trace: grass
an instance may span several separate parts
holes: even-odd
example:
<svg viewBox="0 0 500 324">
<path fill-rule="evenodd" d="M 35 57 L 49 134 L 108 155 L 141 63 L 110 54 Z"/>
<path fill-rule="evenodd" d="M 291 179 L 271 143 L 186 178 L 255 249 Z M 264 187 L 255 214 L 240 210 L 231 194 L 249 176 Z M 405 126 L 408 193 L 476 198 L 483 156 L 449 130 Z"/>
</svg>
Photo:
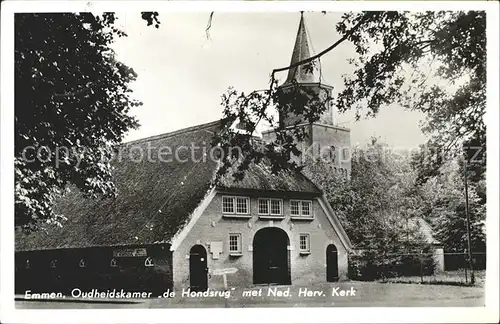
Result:
<svg viewBox="0 0 500 324">
<path fill-rule="evenodd" d="M 386 283 L 395 283 L 418 284 L 444 285 L 459 286 L 470 286 L 470 271 L 467 272 L 467 281 L 466 278 L 465 270 L 461 269 L 462 270 L 451 271 L 447 271 L 435 274 L 431 276 L 424 276 L 422 277 L 418 276 L 404 277 L 386 278 L 382 280 L 379 280 L 379 282 Z M 485 270 L 480 270 L 475 272 L 476 286 L 484 287 L 485 275 Z"/>
</svg>

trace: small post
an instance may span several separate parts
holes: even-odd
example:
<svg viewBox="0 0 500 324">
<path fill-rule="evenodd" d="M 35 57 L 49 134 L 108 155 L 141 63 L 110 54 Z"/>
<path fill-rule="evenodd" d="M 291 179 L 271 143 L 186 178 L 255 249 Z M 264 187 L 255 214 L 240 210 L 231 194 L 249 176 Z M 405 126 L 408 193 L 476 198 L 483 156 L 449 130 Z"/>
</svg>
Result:
<svg viewBox="0 0 500 324">
<path fill-rule="evenodd" d="M 465 276 L 465 284 L 468 284 L 468 276 L 466 257 L 466 252 L 467 252 L 465 248 L 464 251 L 462 255 L 463 259 L 464 270 Z"/>
<path fill-rule="evenodd" d="M 421 283 L 423 283 L 424 282 L 423 277 L 423 250 L 421 250 L 420 255 L 420 269 Z"/>
<path fill-rule="evenodd" d="M 471 229 L 469 211 L 468 187 L 467 171 L 468 169 L 468 156 L 469 155 L 465 154 L 465 162 L 464 166 L 465 172 L 464 178 L 465 192 L 465 210 L 466 222 L 467 240 L 468 260 L 470 271 L 471 271 L 470 278 L 471 285 L 475 285 L 475 278 L 474 274 L 472 254 L 471 247 Z"/>
<path fill-rule="evenodd" d="M 223 273 L 223 278 L 224 290 L 226 293 L 228 289 L 227 282 L 227 277 L 226 273 Z M 225 298 L 225 308 L 226 308 L 230 307 L 228 305 L 228 299 L 230 298 Z"/>
<path fill-rule="evenodd" d="M 236 273 L 238 269 L 236 268 L 226 268 L 224 269 L 216 269 L 213 271 L 213 275 L 221 275 L 223 279 L 224 291 L 227 292 L 228 290 L 227 278 L 227 274 L 229 274 Z M 227 309 L 228 305 L 228 299 L 230 298 L 225 298 L 225 306 Z"/>
</svg>

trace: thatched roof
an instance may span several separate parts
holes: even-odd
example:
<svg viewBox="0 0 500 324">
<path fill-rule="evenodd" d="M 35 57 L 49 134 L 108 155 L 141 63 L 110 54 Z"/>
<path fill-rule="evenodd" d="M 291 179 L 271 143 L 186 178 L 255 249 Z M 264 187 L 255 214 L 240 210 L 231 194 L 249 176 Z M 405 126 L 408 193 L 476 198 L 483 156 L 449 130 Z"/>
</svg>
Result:
<svg viewBox="0 0 500 324">
<path fill-rule="evenodd" d="M 408 220 L 408 226 L 413 229 L 419 230 L 421 234 L 422 234 L 424 239 L 428 244 L 439 245 L 442 243 L 440 242 L 434 238 L 433 231 L 431 225 L 426 221 L 422 218 L 415 217 L 417 218 L 412 218 Z"/>
<path fill-rule="evenodd" d="M 244 189 L 250 191 L 265 191 L 286 193 L 290 194 L 297 193 L 305 193 L 318 196 L 322 193 L 318 187 L 300 172 L 286 171 L 281 171 L 276 174 L 272 173 L 270 165 L 264 162 L 257 164 L 251 164 L 245 172 L 245 177 L 240 181 L 235 181 L 230 170 L 226 176 L 221 179 L 221 188 L 230 190 L 233 189 L 239 190 Z"/>
<path fill-rule="evenodd" d="M 191 214 L 209 192 L 218 164 L 208 156 L 203 160 L 203 149 L 198 149 L 193 159 L 187 149 L 178 150 L 180 159 L 166 160 L 166 151 L 176 152 L 176 148 L 196 146 L 210 150 L 210 145 L 213 135 L 219 128 L 218 121 L 185 129 L 124 144 L 119 156 L 115 157 L 112 163 L 114 167 L 113 175 L 118 194 L 116 198 L 94 200 L 87 198 L 78 190 L 73 190 L 56 201 L 55 212 L 68 218 L 61 228 L 48 224 L 47 229 L 30 234 L 16 233 L 16 250 L 29 250 L 139 244 L 149 244 L 159 242 L 170 242 L 174 235 L 189 221 Z M 242 182 L 234 182 L 227 176 L 222 185 L 227 189 L 239 188 L 266 191 L 314 192 L 319 193 L 319 189 L 300 173 L 284 173 L 274 176 L 267 167 L 252 165 Z M 146 152 L 150 158 L 139 159 L 139 151 Z M 159 162 L 159 154 L 163 154 L 163 162 Z"/>
</svg>

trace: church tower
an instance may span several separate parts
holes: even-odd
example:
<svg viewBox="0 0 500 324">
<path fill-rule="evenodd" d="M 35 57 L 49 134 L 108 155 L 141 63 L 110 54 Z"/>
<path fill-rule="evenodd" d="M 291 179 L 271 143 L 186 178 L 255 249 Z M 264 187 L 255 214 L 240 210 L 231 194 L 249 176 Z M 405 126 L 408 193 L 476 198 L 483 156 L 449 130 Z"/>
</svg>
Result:
<svg viewBox="0 0 500 324">
<path fill-rule="evenodd" d="M 346 176 L 350 175 L 351 163 L 350 129 L 337 126 L 335 123 L 332 104 L 328 104 L 328 106 L 317 122 L 311 123 L 301 115 L 294 115 L 280 116 L 280 120 L 286 127 L 303 127 L 307 134 L 307 138 L 296 146 L 303 152 L 299 162 L 303 162 L 306 157 L 315 158 L 322 158 L 333 162 L 334 167 L 341 173 Z M 302 65 L 289 69 L 287 78 L 283 84 L 278 87 L 284 92 L 291 91 L 296 82 L 302 87 L 313 91 L 320 96 L 331 96 L 333 87 L 325 83 L 321 73 L 321 67 L 318 59 L 311 69 L 311 64 Z M 291 65 L 311 57 L 311 49 L 306 26 L 303 14 L 301 14 L 299 25 L 293 50 L 290 65 Z M 275 136 L 273 129 L 262 132 L 264 142 L 274 140 Z"/>
</svg>

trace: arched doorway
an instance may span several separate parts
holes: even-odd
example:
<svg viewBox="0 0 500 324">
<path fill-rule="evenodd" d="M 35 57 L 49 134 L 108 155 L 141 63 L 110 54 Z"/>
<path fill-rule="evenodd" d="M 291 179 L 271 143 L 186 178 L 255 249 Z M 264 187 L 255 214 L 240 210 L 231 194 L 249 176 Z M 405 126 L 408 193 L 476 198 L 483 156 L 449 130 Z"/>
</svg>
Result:
<svg viewBox="0 0 500 324">
<path fill-rule="evenodd" d="M 253 241 L 253 278 L 254 284 L 291 284 L 290 271 L 289 253 L 288 249 L 289 241 L 288 235 L 282 229 L 274 227 L 270 227 L 259 230 L 255 235 Z"/>
<path fill-rule="evenodd" d="M 208 271 L 207 262 L 207 252 L 205 248 L 201 245 L 195 245 L 190 249 L 189 267 L 190 289 L 193 291 L 206 291 L 208 287 L 208 280 L 207 275 Z"/>
<path fill-rule="evenodd" d="M 327 247 L 326 251 L 327 275 L 327 282 L 333 282 L 338 281 L 338 252 L 336 246 L 333 244 L 329 244 Z"/>
</svg>

